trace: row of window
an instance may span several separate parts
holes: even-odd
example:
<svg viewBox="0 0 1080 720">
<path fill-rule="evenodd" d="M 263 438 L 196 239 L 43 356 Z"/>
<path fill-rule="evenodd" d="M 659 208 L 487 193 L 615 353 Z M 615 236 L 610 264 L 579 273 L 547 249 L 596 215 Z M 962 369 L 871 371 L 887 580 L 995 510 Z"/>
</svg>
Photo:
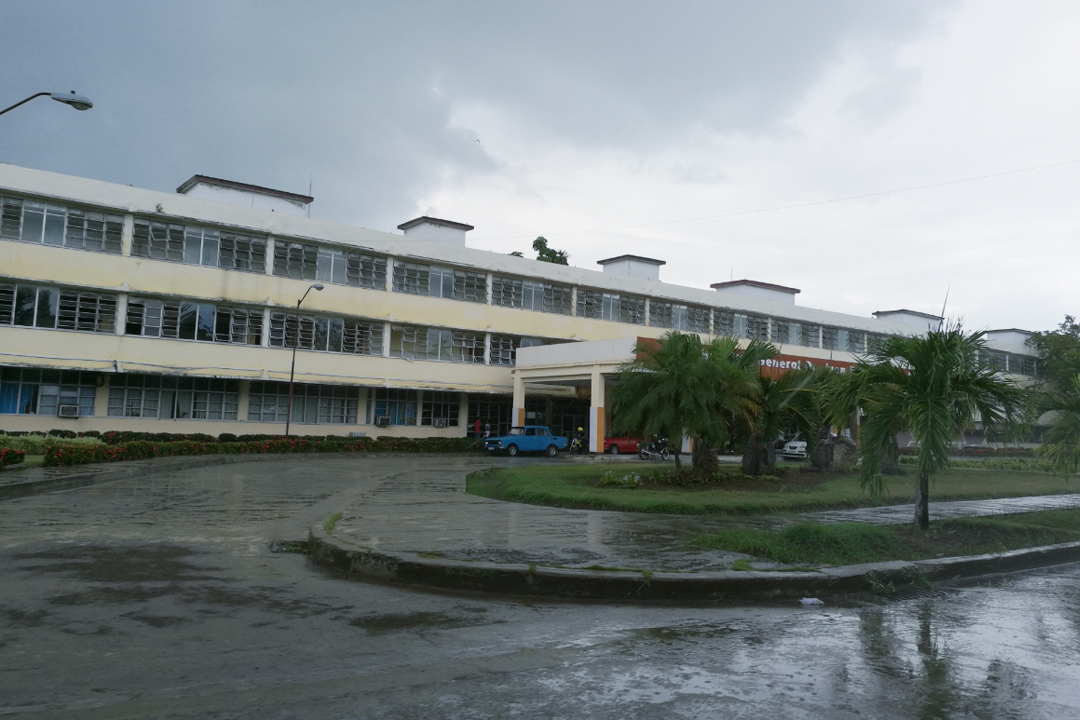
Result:
<svg viewBox="0 0 1080 720">
<path fill-rule="evenodd" d="M 111 376 L 107 412 L 109 417 L 167 419 L 238 420 L 239 381 L 226 379 L 173 377 L 155 375 L 121 374 Z M 0 367 L 0 414 L 22 414 L 57 415 L 57 405 L 78 405 L 78 416 L 93 416 L 97 384 L 102 380 L 99 373 Z M 372 417 L 390 416 L 389 425 L 416 425 L 419 408 L 419 424 L 427 426 L 459 426 L 460 394 L 450 392 L 424 391 L 420 402 L 417 391 L 371 390 L 367 414 L 370 425 Z M 357 424 L 360 388 L 294 383 L 291 422 L 307 424 Z M 250 384 L 247 421 L 284 423 L 288 412 L 288 382 L 256 381 Z"/>
<path fill-rule="evenodd" d="M 124 220 L 122 216 L 102 213 L 8 197 L 0 197 L 0 238 L 25 242 L 119 254 Z"/>
</svg>

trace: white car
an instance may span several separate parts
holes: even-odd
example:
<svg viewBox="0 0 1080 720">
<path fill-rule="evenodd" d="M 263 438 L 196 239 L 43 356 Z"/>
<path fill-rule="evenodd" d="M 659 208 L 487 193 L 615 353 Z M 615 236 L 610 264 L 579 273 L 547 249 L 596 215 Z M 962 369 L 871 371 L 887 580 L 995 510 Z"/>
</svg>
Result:
<svg viewBox="0 0 1080 720">
<path fill-rule="evenodd" d="M 805 459 L 807 456 L 807 442 L 799 440 L 794 440 L 786 443 L 783 447 L 783 455 L 790 457 L 795 457 L 801 459 Z"/>
</svg>

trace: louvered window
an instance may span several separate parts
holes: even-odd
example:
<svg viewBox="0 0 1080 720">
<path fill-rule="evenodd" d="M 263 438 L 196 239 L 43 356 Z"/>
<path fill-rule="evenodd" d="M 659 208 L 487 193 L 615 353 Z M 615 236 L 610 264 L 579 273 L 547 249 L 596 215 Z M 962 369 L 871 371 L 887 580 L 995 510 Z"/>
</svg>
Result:
<svg viewBox="0 0 1080 720">
<path fill-rule="evenodd" d="M 392 288 L 394 292 L 418 295 L 429 295 L 429 266 L 412 263 L 395 262 L 393 271 Z"/>
<path fill-rule="evenodd" d="M 315 280 L 317 276 L 319 256 L 319 250 L 317 246 L 276 239 L 274 245 L 274 265 L 273 272 L 275 276 L 306 280 Z"/>
<path fill-rule="evenodd" d="M 123 223 L 123 216 L 5 197 L 0 199 L 0 238 L 115 254 L 120 254 Z"/>
<path fill-rule="evenodd" d="M 116 315 L 116 299 L 114 295 L 21 284 L 0 284 L 0 325 L 7 325 L 104 333 L 114 332 Z"/>
</svg>

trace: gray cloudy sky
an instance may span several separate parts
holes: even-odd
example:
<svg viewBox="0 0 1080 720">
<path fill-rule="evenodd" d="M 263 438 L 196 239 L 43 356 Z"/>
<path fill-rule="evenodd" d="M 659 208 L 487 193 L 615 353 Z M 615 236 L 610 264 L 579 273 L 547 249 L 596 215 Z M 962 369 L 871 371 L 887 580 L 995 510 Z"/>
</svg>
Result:
<svg viewBox="0 0 1080 720">
<path fill-rule="evenodd" d="M 572 264 L 596 269 L 595 260 L 627 252 L 665 259 L 664 280 L 697 286 L 742 276 L 800 288 L 799 304 L 859 314 L 900 307 L 937 312 L 950 285 L 949 314 L 963 316 L 969 327 L 1049 328 L 1080 309 L 1077 289 L 1080 162 L 933 188 L 757 213 L 749 211 L 855 196 L 1080 160 L 1080 4 L 1073 2 L 926 1 L 512 2 L 69 2 L 5 0 L 0 7 L 0 105 L 41 90 L 75 90 L 94 99 L 95 109 L 80 114 L 41 99 L 0 118 L 0 161 L 171 192 L 195 172 L 301 192 L 314 182 L 313 217 L 384 230 L 422 213 L 473 223 L 470 245 L 502 252 L 526 248 L 537 234 L 570 251 Z"/>
</svg>

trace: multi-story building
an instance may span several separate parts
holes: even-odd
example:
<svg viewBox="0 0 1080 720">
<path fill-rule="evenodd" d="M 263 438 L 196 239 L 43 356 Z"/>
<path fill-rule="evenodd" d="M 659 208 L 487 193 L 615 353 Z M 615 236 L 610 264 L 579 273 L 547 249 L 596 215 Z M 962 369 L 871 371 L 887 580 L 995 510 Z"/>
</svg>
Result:
<svg viewBox="0 0 1080 720">
<path fill-rule="evenodd" d="M 661 261 L 629 254 L 601 261 L 602 272 L 557 265 L 466 247 L 467 224 L 422 217 L 400 225 L 402 236 L 305 218 L 310 197 L 196 175 L 170 194 L 0 164 L 0 427 L 4 430 L 131 430 L 222 433 L 272 433 L 284 430 L 291 359 L 296 352 L 292 429 L 299 434 L 463 436 L 474 417 L 491 424 L 496 433 L 531 418 L 565 431 L 586 423 L 597 448 L 605 426 L 605 384 L 639 337 L 658 337 L 670 329 L 772 341 L 783 354 L 765 370 L 781 371 L 803 361 L 848 366 L 879 335 L 922 332 L 940 318 L 902 309 L 864 318 L 795 305 L 796 289 L 747 280 L 717 283 L 709 290 L 660 282 Z M 989 344 L 1004 372 L 1032 376 L 1035 364 L 1023 330 L 991 332 Z"/>
</svg>

